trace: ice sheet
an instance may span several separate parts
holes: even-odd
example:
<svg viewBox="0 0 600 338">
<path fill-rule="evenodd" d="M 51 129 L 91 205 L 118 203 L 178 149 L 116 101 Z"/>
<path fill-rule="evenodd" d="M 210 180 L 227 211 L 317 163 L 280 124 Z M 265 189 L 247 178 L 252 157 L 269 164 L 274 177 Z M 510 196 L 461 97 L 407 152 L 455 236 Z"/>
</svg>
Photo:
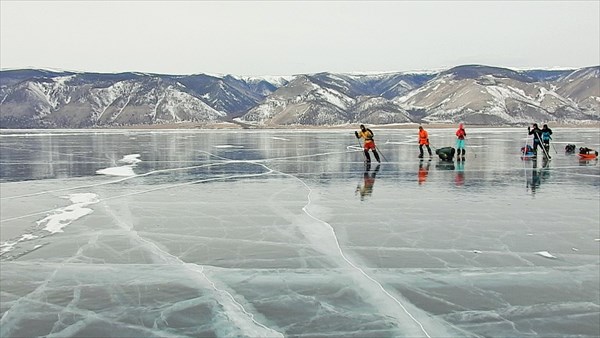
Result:
<svg viewBox="0 0 600 338">
<path fill-rule="evenodd" d="M 200 336 L 334 336 L 355 337 L 566 336 L 597 337 L 600 333 L 600 168 L 597 161 L 580 161 L 576 155 L 566 155 L 559 141 L 599 149 L 597 129 L 555 129 L 551 160 L 521 160 L 519 150 L 529 139 L 523 129 L 468 129 L 467 154 L 464 161 L 443 162 L 434 157 L 418 160 L 417 130 L 375 130 L 376 141 L 384 162 L 366 167 L 353 130 L 135 131 L 0 131 L 0 263 L 1 303 L 0 336 L 127 336 L 131 337 Z M 454 145 L 453 129 L 430 130 L 433 149 Z M 108 168 L 130 168 L 128 176 L 106 175 Z"/>
</svg>

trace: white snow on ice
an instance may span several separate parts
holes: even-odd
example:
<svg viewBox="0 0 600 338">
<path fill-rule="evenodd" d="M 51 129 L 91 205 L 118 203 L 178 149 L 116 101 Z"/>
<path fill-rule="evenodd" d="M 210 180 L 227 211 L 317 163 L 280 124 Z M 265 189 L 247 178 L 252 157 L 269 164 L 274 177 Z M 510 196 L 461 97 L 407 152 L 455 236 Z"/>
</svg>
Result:
<svg viewBox="0 0 600 338">
<path fill-rule="evenodd" d="M 546 258 L 554 259 L 558 258 L 557 257 L 551 254 L 547 251 L 538 251 L 540 252 L 536 252 L 536 254 Z"/>
<path fill-rule="evenodd" d="M 15 241 L 11 242 L 8 242 L 0 243 L 0 256 L 7 252 L 8 252 L 14 249 L 15 245 L 22 241 L 31 240 L 39 237 L 31 234 L 23 234 L 20 238 Z"/>
<path fill-rule="evenodd" d="M 73 204 L 62 208 L 55 209 L 53 214 L 47 216 L 41 220 L 36 222 L 39 225 L 45 226 L 44 230 L 52 233 L 63 232 L 63 228 L 70 224 L 74 221 L 93 212 L 94 211 L 86 206 L 93 204 L 100 202 L 99 201 L 96 194 L 92 193 L 80 193 L 76 194 L 73 194 L 66 196 Z"/>
<path fill-rule="evenodd" d="M 142 161 L 138 158 L 140 158 L 140 154 L 129 154 L 131 155 L 126 155 L 123 157 L 124 158 L 118 161 L 121 162 L 129 164 L 136 164 Z"/>
<path fill-rule="evenodd" d="M 123 166 L 113 167 L 97 170 L 96 173 L 101 175 L 114 176 L 122 176 L 126 177 L 130 176 L 134 176 L 136 175 L 133 169 L 137 164 L 137 163 L 141 162 L 140 154 L 130 154 L 126 155 L 121 159 L 117 162 L 128 163 Z"/>
<path fill-rule="evenodd" d="M 216 145 L 212 147 L 216 148 L 244 148 L 243 146 L 229 145 Z"/>
</svg>

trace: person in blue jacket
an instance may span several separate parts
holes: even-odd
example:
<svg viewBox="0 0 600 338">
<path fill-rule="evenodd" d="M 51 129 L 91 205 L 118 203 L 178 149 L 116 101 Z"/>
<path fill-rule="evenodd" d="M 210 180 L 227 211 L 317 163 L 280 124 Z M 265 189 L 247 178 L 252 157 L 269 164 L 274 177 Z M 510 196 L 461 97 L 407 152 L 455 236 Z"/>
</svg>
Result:
<svg viewBox="0 0 600 338">
<path fill-rule="evenodd" d="M 548 124 L 544 124 L 542 129 L 541 130 L 541 136 L 544 148 L 545 148 L 547 154 L 548 152 L 549 154 L 550 146 L 550 141 L 552 138 L 551 136 L 553 132 L 552 131 L 547 125 Z"/>
</svg>

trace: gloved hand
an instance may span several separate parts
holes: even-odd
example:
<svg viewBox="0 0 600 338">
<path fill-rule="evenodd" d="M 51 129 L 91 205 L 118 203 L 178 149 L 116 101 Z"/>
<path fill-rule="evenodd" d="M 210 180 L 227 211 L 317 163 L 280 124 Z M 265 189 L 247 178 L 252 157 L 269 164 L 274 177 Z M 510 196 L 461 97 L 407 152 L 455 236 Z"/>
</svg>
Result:
<svg viewBox="0 0 600 338">
<path fill-rule="evenodd" d="M 356 137 L 356 138 L 360 138 L 357 131 L 355 131 L 354 133 Z"/>
<path fill-rule="evenodd" d="M 530 127 L 528 125 L 528 132 L 530 132 Z"/>
</svg>

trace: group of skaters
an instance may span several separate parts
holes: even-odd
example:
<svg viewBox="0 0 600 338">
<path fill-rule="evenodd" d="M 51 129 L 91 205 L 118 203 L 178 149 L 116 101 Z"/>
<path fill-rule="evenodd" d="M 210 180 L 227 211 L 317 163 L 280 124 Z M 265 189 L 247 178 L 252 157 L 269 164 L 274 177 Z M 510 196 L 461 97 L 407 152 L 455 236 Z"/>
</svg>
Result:
<svg viewBox="0 0 600 338">
<path fill-rule="evenodd" d="M 449 147 L 440 148 L 436 150 L 436 154 L 443 160 L 452 160 L 456 152 L 457 161 L 464 160 L 466 154 L 465 145 L 466 132 L 463 124 L 461 122 L 455 133 L 457 138 L 456 143 L 456 149 Z M 366 164 L 371 164 L 370 150 L 372 152 L 377 162 L 380 163 L 380 159 L 374 139 L 374 133 L 368 128 L 361 124 L 359 131 L 355 131 L 356 139 L 364 139 L 363 149 Z M 425 147 L 430 157 L 432 157 L 432 151 L 430 147 L 428 132 L 421 126 L 419 126 L 418 138 L 419 152 L 420 152 L 418 157 L 422 159 L 424 156 L 424 147 Z"/>
<path fill-rule="evenodd" d="M 533 135 L 533 144 L 532 149 L 526 148 L 525 152 L 531 151 L 535 157 L 537 155 L 537 151 L 538 147 L 542 149 L 544 156 L 548 159 L 552 158 L 549 156 L 550 150 L 550 141 L 552 138 L 551 136 L 553 132 L 545 123 L 541 129 L 539 128 L 537 123 L 534 123 L 531 129 L 528 125 L 528 135 Z"/>
<path fill-rule="evenodd" d="M 538 148 L 541 148 L 545 159 L 550 159 L 550 139 L 551 141 L 553 132 L 545 123 L 541 130 L 535 122 L 532 127 L 528 127 L 528 134 L 533 136 L 533 146 L 526 145 L 522 150 L 523 155 L 528 155 L 536 158 L 538 154 Z M 579 147 L 579 155 L 592 155 L 591 158 L 595 158 L 598 154 L 596 150 L 586 147 Z M 565 148 L 565 153 L 575 153 L 575 145 L 569 143 Z"/>
<path fill-rule="evenodd" d="M 535 122 L 531 127 L 527 126 L 528 135 L 533 135 L 533 146 L 527 145 L 521 149 L 523 155 L 535 158 L 538 153 L 538 148 L 541 149 L 545 159 L 550 159 L 550 142 L 553 132 L 545 123 L 541 130 Z M 467 134 L 465 130 L 464 125 L 460 123 L 455 133 L 457 138 L 455 148 L 451 147 L 445 147 L 436 149 L 436 154 L 444 161 L 452 161 L 456 153 L 457 161 L 463 161 L 466 155 L 465 144 Z M 372 152 L 377 162 L 380 163 L 380 155 L 377 150 L 374 139 L 374 133 L 368 128 L 361 124 L 360 131 L 355 131 L 356 138 L 364 140 L 363 149 L 366 164 L 371 164 L 370 150 Z M 419 152 L 418 156 L 421 160 L 424 156 L 424 147 L 427 151 L 431 159 L 432 151 L 430 145 L 428 132 L 421 126 L 419 126 L 418 136 Z M 592 154 L 597 156 L 599 152 L 583 146 L 580 150 L 580 154 Z M 568 154 L 570 147 L 575 148 L 575 145 L 568 145 L 565 149 Z"/>
</svg>

